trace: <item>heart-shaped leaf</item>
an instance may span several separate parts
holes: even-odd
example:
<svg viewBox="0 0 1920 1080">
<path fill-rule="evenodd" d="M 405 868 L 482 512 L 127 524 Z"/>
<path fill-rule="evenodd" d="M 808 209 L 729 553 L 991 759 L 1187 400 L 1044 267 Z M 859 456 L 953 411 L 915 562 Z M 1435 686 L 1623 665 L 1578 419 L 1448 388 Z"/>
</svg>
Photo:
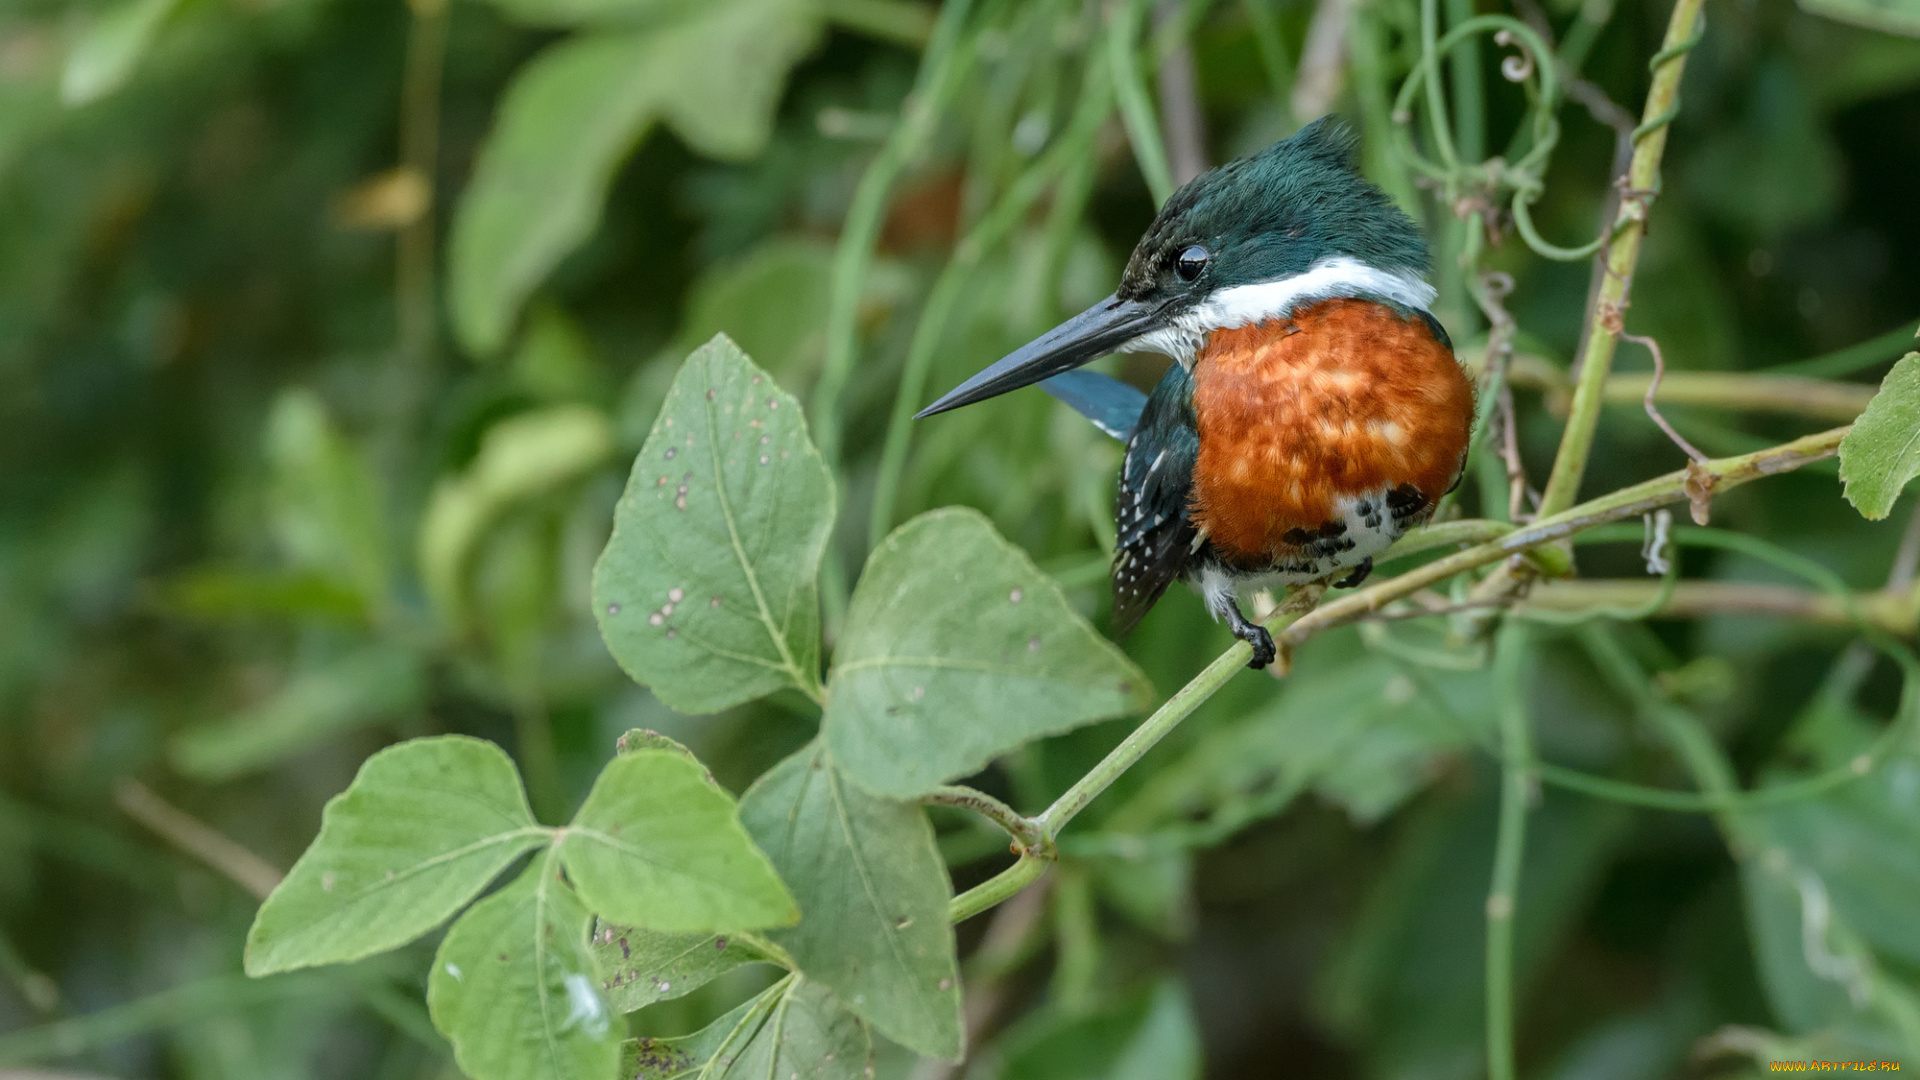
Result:
<svg viewBox="0 0 1920 1080">
<path fill-rule="evenodd" d="M 836 508 L 832 477 L 808 435 L 798 402 L 780 389 L 723 334 L 693 353 L 680 372 L 638 457 L 615 515 L 614 531 L 595 569 L 593 595 L 602 635 L 620 665 L 670 707 L 693 714 L 716 711 L 790 686 L 818 694 L 819 615 L 815 581 Z"/>
<path fill-rule="evenodd" d="M 1885 519 L 1910 480 L 1920 473 L 1920 352 L 1911 352 L 1900 359 L 1886 375 L 1879 390 L 1839 446 L 1840 468 L 1845 497 L 1869 520 Z"/>
<path fill-rule="evenodd" d="M 435 1026 L 451 1040 L 458 1065 L 472 1080 L 583 1080 L 612 1077 L 619 1060 L 620 1032 L 600 991 L 602 977 L 586 944 L 590 915 L 580 900 L 559 878 L 557 860 L 551 854 L 535 862 L 513 883 L 478 904 L 454 924 L 438 950 L 428 984 L 428 1005 Z"/>
<path fill-rule="evenodd" d="M 643 28 L 578 34 L 544 50 L 521 71 L 507 91 L 456 214 L 449 256 L 449 301 L 455 329 L 469 350 L 490 354 L 504 346 L 521 305 L 560 260 L 594 232 L 615 170 L 656 120 L 665 120 L 697 153 L 732 159 L 750 158 L 766 145 L 787 72 L 812 46 L 819 33 L 819 14 L 812 5 L 785 0 L 706 0 L 685 7 L 687 16 Z"/>
<path fill-rule="evenodd" d="M 512 761 L 494 744 L 463 736 L 443 736 L 400 743 L 370 757 L 347 790 L 327 803 L 319 835 L 261 907 L 248 935 L 245 970 L 255 976 L 309 966 L 353 961 L 407 943 L 454 914 L 519 855 L 544 843 L 549 832 L 535 823 Z"/>
<path fill-rule="evenodd" d="M 909 797 L 978 770 L 993 758 L 1029 741 L 1142 709 L 1153 699 L 1147 676 L 1071 608 L 1060 588 L 974 509 L 950 508 L 921 515 L 896 530 L 874 551 L 855 590 L 836 653 L 824 729 L 835 763 L 863 785 L 881 794 Z"/>
<path fill-rule="evenodd" d="M 742 798 L 741 818 L 793 892 L 804 916 L 797 927 L 767 932 L 767 937 L 787 950 L 803 974 L 831 988 L 847 1006 L 894 1040 L 925 1055 L 958 1060 L 963 1044 L 954 933 L 947 914 L 951 888 L 928 821 L 919 806 L 877 797 L 854 785 L 834 767 L 826 750 L 816 742 L 768 771 Z"/>
<path fill-rule="evenodd" d="M 792 975 L 690 1036 L 674 1039 L 640 1039 L 624 1045 L 621 1076 L 642 1080 L 748 1080 L 752 1078 L 780 1078 L 784 1080 L 862 1080 L 871 1076 L 872 1046 L 866 1027 L 821 985 Z"/>
<path fill-rule="evenodd" d="M 688 994 L 735 967 L 750 963 L 779 962 L 736 934 L 667 933 L 600 922 L 590 941 L 603 977 L 602 993 L 614 1011 L 625 1013 Z"/>
<path fill-rule="evenodd" d="M 778 876 L 738 822 L 732 798 L 708 777 L 703 766 L 685 754 L 668 749 L 643 749 L 619 755 L 607 765 L 558 845 L 568 872 L 586 903 L 597 914 L 619 923 L 672 932 L 745 929 L 797 922 L 799 913 Z"/>
</svg>

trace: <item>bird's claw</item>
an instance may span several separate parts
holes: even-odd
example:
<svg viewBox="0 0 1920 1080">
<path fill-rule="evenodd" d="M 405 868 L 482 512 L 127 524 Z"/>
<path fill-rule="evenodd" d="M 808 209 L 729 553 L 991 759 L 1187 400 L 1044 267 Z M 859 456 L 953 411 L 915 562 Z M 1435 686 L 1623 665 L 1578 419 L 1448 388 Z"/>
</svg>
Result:
<svg viewBox="0 0 1920 1080">
<path fill-rule="evenodd" d="M 1247 667 L 1257 670 L 1264 669 L 1278 657 L 1277 648 L 1269 631 L 1263 626 L 1246 618 L 1236 604 L 1228 603 L 1227 614 L 1230 628 L 1235 637 L 1249 644 L 1254 652 Z"/>
<path fill-rule="evenodd" d="M 1351 572 L 1345 577 L 1333 583 L 1335 588 L 1355 588 L 1364 582 L 1370 574 L 1373 568 L 1373 558 L 1369 556 L 1352 568 Z"/>
</svg>

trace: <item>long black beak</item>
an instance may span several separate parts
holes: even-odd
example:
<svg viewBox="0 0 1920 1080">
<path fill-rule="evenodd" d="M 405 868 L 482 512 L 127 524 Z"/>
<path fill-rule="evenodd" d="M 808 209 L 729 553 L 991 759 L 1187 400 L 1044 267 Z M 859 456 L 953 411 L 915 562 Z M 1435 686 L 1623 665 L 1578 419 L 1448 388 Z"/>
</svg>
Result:
<svg viewBox="0 0 1920 1080">
<path fill-rule="evenodd" d="M 922 418 L 971 404 L 1029 385 L 1084 364 L 1145 333 L 1166 325 L 1165 308 L 1110 296 L 986 368 L 915 416 Z"/>
</svg>

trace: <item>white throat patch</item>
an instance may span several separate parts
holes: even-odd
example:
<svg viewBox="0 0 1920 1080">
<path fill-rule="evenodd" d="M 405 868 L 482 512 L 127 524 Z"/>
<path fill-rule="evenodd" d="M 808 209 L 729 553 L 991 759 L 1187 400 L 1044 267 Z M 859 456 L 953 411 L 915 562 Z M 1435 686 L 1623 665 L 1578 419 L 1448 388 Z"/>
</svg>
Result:
<svg viewBox="0 0 1920 1080">
<path fill-rule="evenodd" d="M 1237 328 L 1271 319 L 1284 318 L 1303 302 L 1357 296 L 1381 299 L 1425 312 L 1438 293 L 1434 287 L 1411 273 L 1383 271 L 1347 256 L 1331 256 L 1316 263 L 1305 272 L 1285 278 L 1221 289 L 1199 305 L 1176 317 L 1172 325 L 1137 337 L 1117 350 L 1125 352 L 1149 351 L 1167 354 L 1191 370 L 1198 348 L 1213 330 Z"/>
</svg>

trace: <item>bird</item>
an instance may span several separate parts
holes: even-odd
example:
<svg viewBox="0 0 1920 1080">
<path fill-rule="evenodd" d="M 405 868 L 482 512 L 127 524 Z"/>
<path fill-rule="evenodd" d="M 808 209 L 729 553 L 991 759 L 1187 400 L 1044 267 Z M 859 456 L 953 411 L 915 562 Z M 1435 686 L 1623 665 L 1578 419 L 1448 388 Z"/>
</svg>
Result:
<svg viewBox="0 0 1920 1080">
<path fill-rule="evenodd" d="M 1212 616 L 1253 648 L 1249 667 L 1263 668 L 1278 655 L 1270 632 L 1241 611 L 1240 597 L 1251 590 L 1320 581 L 1358 587 L 1390 544 L 1428 519 L 1462 474 L 1475 412 L 1475 390 L 1434 313 L 1426 242 L 1417 224 L 1351 165 L 1357 139 L 1345 125 L 1326 116 L 1265 149 L 1194 177 L 1168 199 L 1132 252 L 1114 293 L 977 373 L 917 414 L 924 418 L 1037 383 L 1125 443 L 1115 508 L 1117 541 L 1111 575 L 1115 635 L 1125 636 L 1177 578 L 1197 588 Z M 1157 352 L 1174 360 L 1150 394 L 1080 366 L 1112 352 Z"/>
</svg>

